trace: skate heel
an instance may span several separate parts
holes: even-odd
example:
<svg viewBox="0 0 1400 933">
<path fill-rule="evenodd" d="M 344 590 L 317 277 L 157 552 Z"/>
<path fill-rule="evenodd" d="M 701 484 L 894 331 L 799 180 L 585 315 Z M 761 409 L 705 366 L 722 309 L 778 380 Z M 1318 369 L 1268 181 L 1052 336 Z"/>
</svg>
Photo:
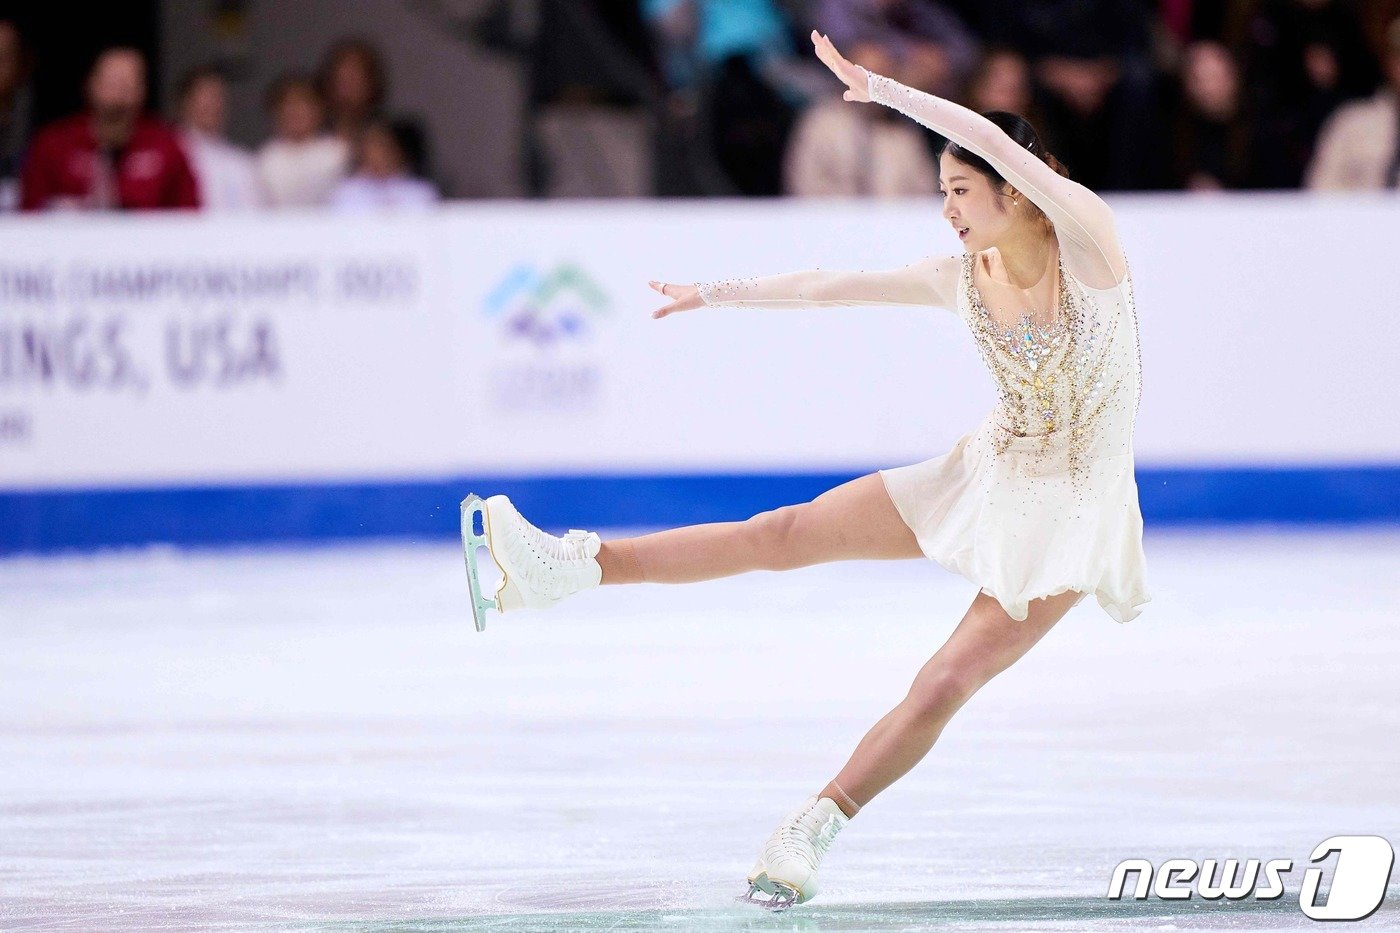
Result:
<svg viewBox="0 0 1400 933">
<path fill-rule="evenodd" d="M 468 494 L 460 503 L 461 531 L 467 576 L 471 599 L 471 608 L 477 632 L 484 631 L 487 609 L 503 611 L 500 597 L 502 588 L 498 588 L 495 598 L 486 597 L 481 590 L 477 562 L 478 548 L 485 545 L 490 551 L 489 534 L 489 523 L 484 500 L 474 494 Z"/>
<path fill-rule="evenodd" d="M 505 612 L 525 608 L 525 604 L 523 596 L 514 582 L 509 577 L 505 576 L 495 593 L 495 604 L 500 612 Z"/>
<path fill-rule="evenodd" d="M 746 879 L 749 884 L 768 894 L 774 893 L 772 888 L 768 880 L 767 867 L 763 859 L 760 857 L 752 871 L 747 875 Z"/>
</svg>

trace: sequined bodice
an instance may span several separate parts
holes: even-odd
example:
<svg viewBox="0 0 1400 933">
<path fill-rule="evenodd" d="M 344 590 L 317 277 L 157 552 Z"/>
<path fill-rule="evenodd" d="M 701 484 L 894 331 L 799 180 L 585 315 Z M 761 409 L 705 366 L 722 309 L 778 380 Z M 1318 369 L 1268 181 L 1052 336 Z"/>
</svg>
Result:
<svg viewBox="0 0 1400 933">
<path fill-rule="evenodd" d="M 1041 323 L 1025 312 L 1013 326 L 994 320 L 974 282 L 975 253 L 963 255 L 960 300 L 964 317 L 974 335 L 979 352 L 995 381 L 1000 401 L 992 419 L 998 453 L 1015 445 L 1025 450 L 1029 438 L 1038 439 L 1033 452 L 1062 459 L 1067 467 L 1076 468 L 1091 460 L 1130 451 L 1132 430 L 1140 393 L 1140 355 L 1130 279 L 1116 289 L 1091 289 L 1067 273 L 1061 259 L 1059 266 L 1058 306 L 1050 323 Z"/>
</svg>

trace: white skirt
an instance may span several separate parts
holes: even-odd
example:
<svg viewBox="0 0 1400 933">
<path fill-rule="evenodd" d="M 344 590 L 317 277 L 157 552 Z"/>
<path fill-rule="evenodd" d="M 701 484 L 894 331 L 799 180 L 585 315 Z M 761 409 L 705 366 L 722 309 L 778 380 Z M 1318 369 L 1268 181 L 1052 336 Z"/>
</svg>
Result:
<svg viewBox="0 0 1400 933">
<path fill-rule="evenodd" d="M 998 601 L 1012 619 L 1025 621 L 1030 600 L 1074 590 L 1094 596 L 1110 617 L 1121 624 L 1133 620 L 1151 598 L 1146 589 L 1141 517 L 1132 453 L 1091 461 L 1076 486 L 1067 470 L 1046 469 L 1032 454 L 1039 442 L 1035 437 L 1014 438 L 1005 452 L 993 453 L 989 441 L 990 421 L 960 438 L 947 454 L 916 464 L 879 471 L 893 502 L 927 557 L 974 583 Z"/>
</svg>

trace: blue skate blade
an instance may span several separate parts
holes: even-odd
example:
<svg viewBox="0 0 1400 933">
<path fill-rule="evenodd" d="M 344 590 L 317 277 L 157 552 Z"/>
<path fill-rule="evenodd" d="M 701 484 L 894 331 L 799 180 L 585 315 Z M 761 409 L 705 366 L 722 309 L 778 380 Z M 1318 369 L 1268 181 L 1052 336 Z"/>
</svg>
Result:
<svg viewBox="0 0 1400 933">
<path fill-rule="evenodd" d="M 485 631 L 486 610 L 499 608 L 495 599 L 483 596 L 480 584 L 477 560 L 478 548 L 487 545 L 485 522 L 485 502 L 474 494 L 469 494 L 461 501 L 461 532 L 473 617 L 477 632 Z"/>
</svg>

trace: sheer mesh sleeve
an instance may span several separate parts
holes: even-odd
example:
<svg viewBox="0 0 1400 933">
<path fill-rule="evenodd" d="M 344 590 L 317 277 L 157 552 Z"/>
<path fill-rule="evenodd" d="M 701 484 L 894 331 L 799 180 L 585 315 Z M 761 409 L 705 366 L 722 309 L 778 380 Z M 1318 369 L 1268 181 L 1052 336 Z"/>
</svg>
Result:
<svg viewBox="0 0 1400 933">
<path fill-rule="evenodd" d="M 867 72 L 871 100 L 898 111 L 982 157 L 1044 212 L 1055 226 L 1065 264 L 1071 273 L 1093 287 L 1111 288 L 1122 281 L 1128 271 L 1109 206 L 1086 186 L 1062 176 L 979 113 L 958 104 L 909 87 L 883 75 Z"/>
<path fill-rule="evenodd" d="M 820 306 L 887 305 L 910 305 L 940 307 L 955 311 L 959 261 L 956 256 L 926 258 L 897 269 L 870 271 L 829 271 L 817 269 L 753 278 L 732 279 L 697 284 L 698 293 L 706 305 L 769 309 Z"/>
</svg>

